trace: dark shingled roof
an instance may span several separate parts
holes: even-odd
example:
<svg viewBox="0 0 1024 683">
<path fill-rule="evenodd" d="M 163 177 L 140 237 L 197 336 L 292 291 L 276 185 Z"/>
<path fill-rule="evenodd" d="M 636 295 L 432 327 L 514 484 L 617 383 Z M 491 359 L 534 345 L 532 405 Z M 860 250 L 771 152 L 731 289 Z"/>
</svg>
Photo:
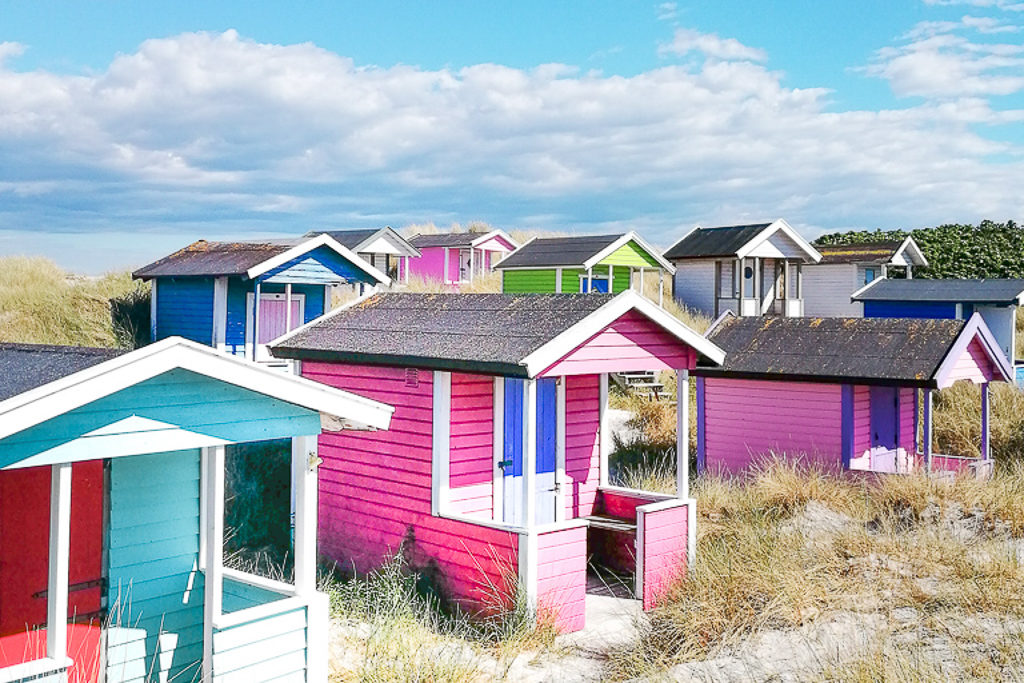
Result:
<svg viewBox="0 0 1024 683">
<path fill-rule="evenodd" d="M 316 322 L 272 349 L 276 357 L 343 361 L 354 363 L 450 370 L 463 370 L 526 377 L 526 368 L 520 364 L 524 358 L 613 299 L 611 294 L 433 294 L 389 293 L 374 296 L 361 303 Z"/>
<path fill-rule="evenodd" d="M 312 231 L 305 234 L 305 237 L 312 238 L 325 234 L 329 236 L 342 245 L 353 251 L 360 244 L 379 232 L 381 229 L 361 229 L 345 230 L 323 231 Z"/>
<path fill-rule="evenodd" d="M 842 245 L 831 245 L 815 246 L 822 256 L 820 264 L 853 263 L 875 263 L 880 264 L 887 263 L 895 254 L 903 242 L 897 241 L 883 241 L 878 242 Z"/>
<path fill-rule="evenodd" d="M 1024 279 L 904 279 L 878 279 L 852 299 L 856 301 L 907 301 L 930 302 L 965 302 L 999 304 L 1009 305 L 1015 302 L 1024 291 Z"/>
<path fill-rule="evenodd" d="M 174 253 L 137 270 L 133 274 L 134 278 L 146 279 L 163 276 L 225 276 L 245 274 L 249 269 L 258 265 L 300 243 L 303 240 L 265 240 L 249 242 L 209 242 L 203 239 L 193 243 Z"/>
<path fill-rule="evenodd" d="M 697 374 L 705 375 L 829 382 L 848 382 L 928 387 L 966 323 L 958 320 L 879 318 L 836 318 L 728 317 L 712 330 L 708 338 L 726 352 L 725 364 L 718 368 L 699 368 Z"/>
<path fill-rule="evenodd" d="M 733 256 L 747 243 L 771 225 L 771 223 L 754 224 L 695 229 L 662 255 L 669 260 L 675 260 Z"/>
<path fill-rule="evenodd" d="M 569 237 L 539 238 L 527 243 L 509 255 L 494 267 L 498 268 L 535 267 L 558 267 L 562 266 L 579 267 L 586 261 L 622 237 L 623 234 Z"/>
<path fill-rule="evenodd" d="M 116 349 L 8 343 L 0 343 L 0 400 L 4 400 L 121 355 L 124 351 Z"/>
<path fill-rule="evenodd" d="M 413 246 L 419 248 L 442 247 L 459 248 L 466 248 L 470 247 L 473 241 L 483 236 L 484 233 L 475 233 L 468 232 L 464 233 L 426 234 L 417 235 L 408 240 Z"/>
</svg>

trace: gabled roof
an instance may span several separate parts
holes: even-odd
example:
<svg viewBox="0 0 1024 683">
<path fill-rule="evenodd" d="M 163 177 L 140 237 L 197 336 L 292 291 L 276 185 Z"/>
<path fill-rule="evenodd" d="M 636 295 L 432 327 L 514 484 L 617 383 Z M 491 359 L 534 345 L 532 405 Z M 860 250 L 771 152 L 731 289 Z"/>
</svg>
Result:
<svg viewBox="0 0 1024 683">
<path fill-rule="evenodd" d="M 135 271 L 131 277 L 144 280 L 159 277 L 199 277 L 240 276 L 252 279 L 320 247 L 325 247 L 332 250 L 382 284 L 389 284 L 391 279 L 325 233 L 311 238 L 230 242 L 214 242 L 200 240 Z"/>
<path fill-rule="evenodd" d="M 837 245 L 824 245 L 816 247 L 822 256 L 820 264 L 858 263 L 901 266 L 908 265 L 920 267 L 926 267 L 928 263 L 915 241 L 910 236 L 902 241 L 884 241 Z"/>
<path fill-rule="evenodd" d="M 664 253 L 664 257 L 670 261 L 712 258 L 742 258 L 747 256 L 766 240 L 781 230 L 805 255 L 805 260 L 809 262 L 818 262 L 821 257 L 817 250 L 782 218 L 770 223 L 761 223 L 705 228 L 699 226 L 686 235 Z"/>
<path fill-rule="evenodd" d="M 391 227 L 387 226 L 379 229 L 359 229 L 345 230 L 313 231 L 306 233 L 305 237 L 310 238 L 323 234 L 329 235 L 340 244 L 357 253 L 364 252 L 366 248 L 377 240 L 383 238 L 396 247 L 403 256 L 417 257 L 421 255 L 420 251 Z"/>
<path fill-rule="evenodd" d="M 632 309 L 640 312 L 715 364 L 723 359 L 720 350 L 669 314 L 633 291 L 614 294 L 427 294 L 391 293 L 375 295 L 346 308 L 341 308 L 271 343 L 272 352 L 276 357 L 448 370 L 472 371 L 519 377 L 534 377 L 571 350 Z"/>
<path fill-rule="evenodd" d="M 500 237 L 516 248 L 517 244 L 504 230 L 496 229 L 485 233 L 464 232 L 460 233 L 420 234 L 412 237 L 408 242 L 417 248 L 445 247 L 454 248 L 468 248 L 475 246 L 495 237 Z"/>
<path fill-rule="evenodd" d="M 0 343 L 0 400 L 3 400 L 113 358 L 126 352 L 120 349 L 32 344 Z"/>
<path fill-rule="evenodd" d="M 956 302 L 984 304 L 1012 305 L 1024 304 L 1024 279 L 899 279 L 879 278 L 852 294 L 852 301 Z"/>
<path fill-rule="evenodd" d="M 0 402 L 0 440 L 65 413 L 172 370 L 183 369 L 337 418 L 351 426 L 387 429 L 394 409 L 390 406 L 294 375 L 286 374 L 179 337 L 171 337 L 140 349 L 122 354 L 62 375 L 69 365 L 53 374 L 57 378 L 11 396 Z M 40 353 L 59 360 L 60 347 L 50 347 Z M 73 355 L 82 353 L 66 346 L 65 354 Z"/>
<path fill-rule="evenodd" d="M 621 234 L 542 238 L 532 239 L 507 256 L 495 267 L 500 269 L 569 267 L 586 269 L 592 267 L 627 243 L 633 241 L 659 263 L 667 271 L 674 272 L 675 268 L 637 234 L 632 232 Z"/>
<path fill-rule="evenodd" d="M 725 362 L 718 368 L 697 368 L 700 375 L 840 383 L 844 382 L 938 388 L 947 360 L 955 350 L 977 335 L 981 339 L 989 355 L 1007 382 L 1012 376 L 1012 371 L 994 338 L 978 314 L 969 321 L 889 318 L 828 318 L 738 317 L 724 316 L 706 333 L 709 339 L 726 352 Z"/>
</svg>

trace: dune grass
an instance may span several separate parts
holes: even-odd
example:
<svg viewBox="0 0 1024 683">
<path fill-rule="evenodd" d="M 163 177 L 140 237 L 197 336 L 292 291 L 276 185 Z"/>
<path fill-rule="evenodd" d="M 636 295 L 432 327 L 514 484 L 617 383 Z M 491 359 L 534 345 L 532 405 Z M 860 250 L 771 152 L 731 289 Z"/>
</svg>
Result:
<svg viewBox="0 0 1024 683">
<path fill-rule="evenodd" d="M 0 258 L 0 341 L 110 347 L 135 345 L 136 330 L 116 327 L 112 317 L 112 301 L 144 299 L 148 319 L 148 286 L 132 281 L 127 272 L 110 273 L 98 278 L 79 277 L 65 272 L 49 259 L 36 257 L 13 256 Z"/>
</svg>

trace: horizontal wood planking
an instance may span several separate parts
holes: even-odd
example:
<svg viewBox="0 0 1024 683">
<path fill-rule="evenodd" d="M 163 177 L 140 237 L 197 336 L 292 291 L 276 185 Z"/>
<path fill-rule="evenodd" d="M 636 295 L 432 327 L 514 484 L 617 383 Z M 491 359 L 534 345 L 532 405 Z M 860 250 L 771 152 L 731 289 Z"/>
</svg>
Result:
<svg viewBox="0 0 1024 683">
<path fill-rule="evenodd" d="M 916 427 L 915 414 L 917 410 L 916 391 L 912 388 L 900 387 L 898 391 L 899 411 L 899 446 L 910 453 L 915 453 L 917 449 Z"/>
<path fill-rule="evenodd" d="M 952 302 L 887 301 L 863 301 L 864 317 L 903 318 L 921 318 L 956 319 L 956 304 Z"/>
<path fill-rule="evenodd" d="M 597 512 L 603 514 L 625 520 L 636 521 L 637 508 L 646 505 L 662 500 L 666 497 L 655 494 L 649 495 L 605 488 L 598 491 L 599 504 Z"/>
<path fill-rule="evenodd" d="M 630 311 L 569 352 L 541 374 L 545 376 L 554 376 L 588 374 L 637 370 L 658 370 L 691 369 L 695 366 L 695 353 L 691 347 L 667 332 L 656 323 L 637 311 Z"/>
<path fill-rule="evenodd" d="M 565 377 L 566 384 L 565 469 L 566 481 L 565 498 L 567 519 L 589 516 L 593 513 L 596 494 L 600 478 L 600 411 L 599 407 L 600 395 L 599 375 L 581 375 Z"/>
<path fill-rule="evenodd" d="M 675 581 L 679 580 L 686 571 L 686 560 L 688 533 L 688 511 L 686 503 L 677 506 L 651 512 L 644 512 L 641 518 L 643 545 L 639 550 L 643 557 L 643 609 L 647 611 L 656 607 Z"/>
<path fill-rule="evenodd" d="M 854 444 L 853 457 L 859 457 L 871 448 L 870 393 L 870 388 L 865 385 L 854 385 L 853 389 L 854 393 L 853 410 Z"/>
<path fill-rule="evenodd" d="M 157 319 L 157 339 L 162 339 L 172 336 L 180 336 L 207 345 L 212 344 L 214 284 L 213 278 L 165 278 L 158 279 L 156 315 Z"/>
<path fill-rule="evenodd" d="M 408 259 L 409 269 L 409 274 L 413 276 L 428 280 L 439 281 L 446 282 L 445 275 L 444 247 L 437 247 L 435 248 L 420 248 L 421 256 Z"/>
<path fill-rule="evenodd" d="M 121 629 L 120 637 L 108 638 L 108 680 L 139 681 L 149 680 L 149 675 L 165 675 L 191 681 L 202 659 L 203 577 L 196 569 L 199 544 L 199 514 L 198 491 L 199 451 L 195 450 L 115 459 L 110 461 L 110 540 L 108 554 L 108 600 L 115 627 Z M 147 486 L 158 481 L 161 487 L 159 503 L 132 494 L 136 486 Z M 140 530 L 161 528 L 162 536 L 149 536 Z M 124 542 L 125 535 L 136 542 Z"/>
<path fill-rule="evenodd" d="M 314 284 L 324 285 L 340 281 L 373 283 L 377 282 L 368 273 L 329 247 L 321 246 L 282 265 L 260 276 L 259 279 L 267 281 L 272 280 L 277 283 Z"/>
<path fill-rule="evenodd" d="M 802 269 L 803 284 L 802 295 L 804 302 L 804 315 L 815 317 L 863 317 L 863 304 L 859 302 L 850 302 L 850 296 L 865 283 L 857 281 L 858 268 L 856 264 L 851 263 L 831 264 L 803 264 Z"/>
<path fill-rule="evenodd" d="M 303 675 L 301 680 L 305 680 L 307 635 L 306 624 L 306 607 L 250 622 L 227 629 L 216 630 L 214 634 L 213 670 L 215 683 L 258 682 L 277 680 L 282 677 Z"/>
<path fill-rule="evenodd" d="M 453 509 L 463 514 L 490 520 L 493 516 L 493 411 L 494 379 L 489 376 L 458 373 L 453 373 L 451 379 L 450 452 L 450 488 L 449 499 Z"/>
<path fill-rule="evenodd" d="M 549 615 L 555 628 L 562 632 L 572 632 L 580 630 L 585 626 L 585 611 L 587 559 L 587 527 L 577 527 L 539 534 L 537 544 L 538 560 L 537 604 L 539 613 Z"/>
<path fill-rule="evenodd" d="M 715 294 L 715 260 L 706 260 L 679 261 L 675 263 L 676 267 L 673 283 L 673 295 L 675 299 L 689 308 L 711 315 L 714 314 Z"/>
<path fill-rule="evenodd" d="M 975 337 L 968 345 L 967 349 L 956 360 L 948 376 L 948 381 L 952 382 L 961 381 L 967 381 L 980 384 L 991 380 L 998 375 L 996 368 L 989 357 L 979 338 Z"/>
<path fill-rule="evenodd" d="M 737 472 L 772 453 L 802 458 L 806 462 L 819 464 L 828 469 L 837 469 L 841 462 L 841 385 L 718 378 L 705 378 L 705 447 L 706 467 L 711 471 Z"/>
<path fill-rule="evenodd" d="M 232 353 L 240 353 L 244 351 L 247 324 L 247 296 L 255 291 L 253 282 L 232 276 L 228 281 L 226 332 L 226 344 Z M 324 314 L 324 286 L 320 285 L 292 284 L 293 295 L 304 294 L 303 323 L 307 323 Z M 264 282 L 261 286 L 261 293 L 283 293 L 286 285 Z"/>
<path fill-rule="evenodd" d="M 556 293 L 556 269 L 551 269 L 524 270 L 506 269 L 502 270 L 502 292 L 507 293 Z M 575 285 L 571 292 L 575 292 L 579 290 Z"/>
<path fill-rule="evenodd" d="M 635 241 L 631 240 L 600 261 L 601 265 L 609 265 L 630 267 L 661 268 L 655 257 L 642 248 Z M 618 271 L 615 276 L 618 277 Z"/>
<path fill-rule="evenodd" d="M 503 590 L 508 598 L 508 583 L 516 578 L 518 536 L 501 530 L 431 515 L 432 374 L 420 371 L 414 383 L 405 368 L 385 368 L 317 362 L 303 362 L 303 375 L 331 386 L 352 391 L 396 407 L 388 432 L 344 432 L 320 435 L 320 456 L 325 461 L 320 469 L 320 543 L 322 551 L 341 565 L 365 573 L 380 566 L 404 548 L 405 556 L 415 567 L 436 567 L 443 591 L 473 610 L 493 605 L 496 590 Z"/>
</svg>

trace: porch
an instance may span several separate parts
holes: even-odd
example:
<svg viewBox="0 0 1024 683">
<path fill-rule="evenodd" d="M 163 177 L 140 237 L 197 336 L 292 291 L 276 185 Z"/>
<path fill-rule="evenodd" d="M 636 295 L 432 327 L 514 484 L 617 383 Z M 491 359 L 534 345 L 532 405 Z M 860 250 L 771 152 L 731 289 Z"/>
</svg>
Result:
<svg viewBox="0 0 1024 683">
<path fill-rule="evenodd" d="M 803 286 L 802 259 L 754 257 L 719 259 L 715 261 L 715 300 L 714 313 L 716 317 L 728 311 L 742 317 L 769 315 L 789 317 L 799 317 L 803 315 Z"/>
</svg>

